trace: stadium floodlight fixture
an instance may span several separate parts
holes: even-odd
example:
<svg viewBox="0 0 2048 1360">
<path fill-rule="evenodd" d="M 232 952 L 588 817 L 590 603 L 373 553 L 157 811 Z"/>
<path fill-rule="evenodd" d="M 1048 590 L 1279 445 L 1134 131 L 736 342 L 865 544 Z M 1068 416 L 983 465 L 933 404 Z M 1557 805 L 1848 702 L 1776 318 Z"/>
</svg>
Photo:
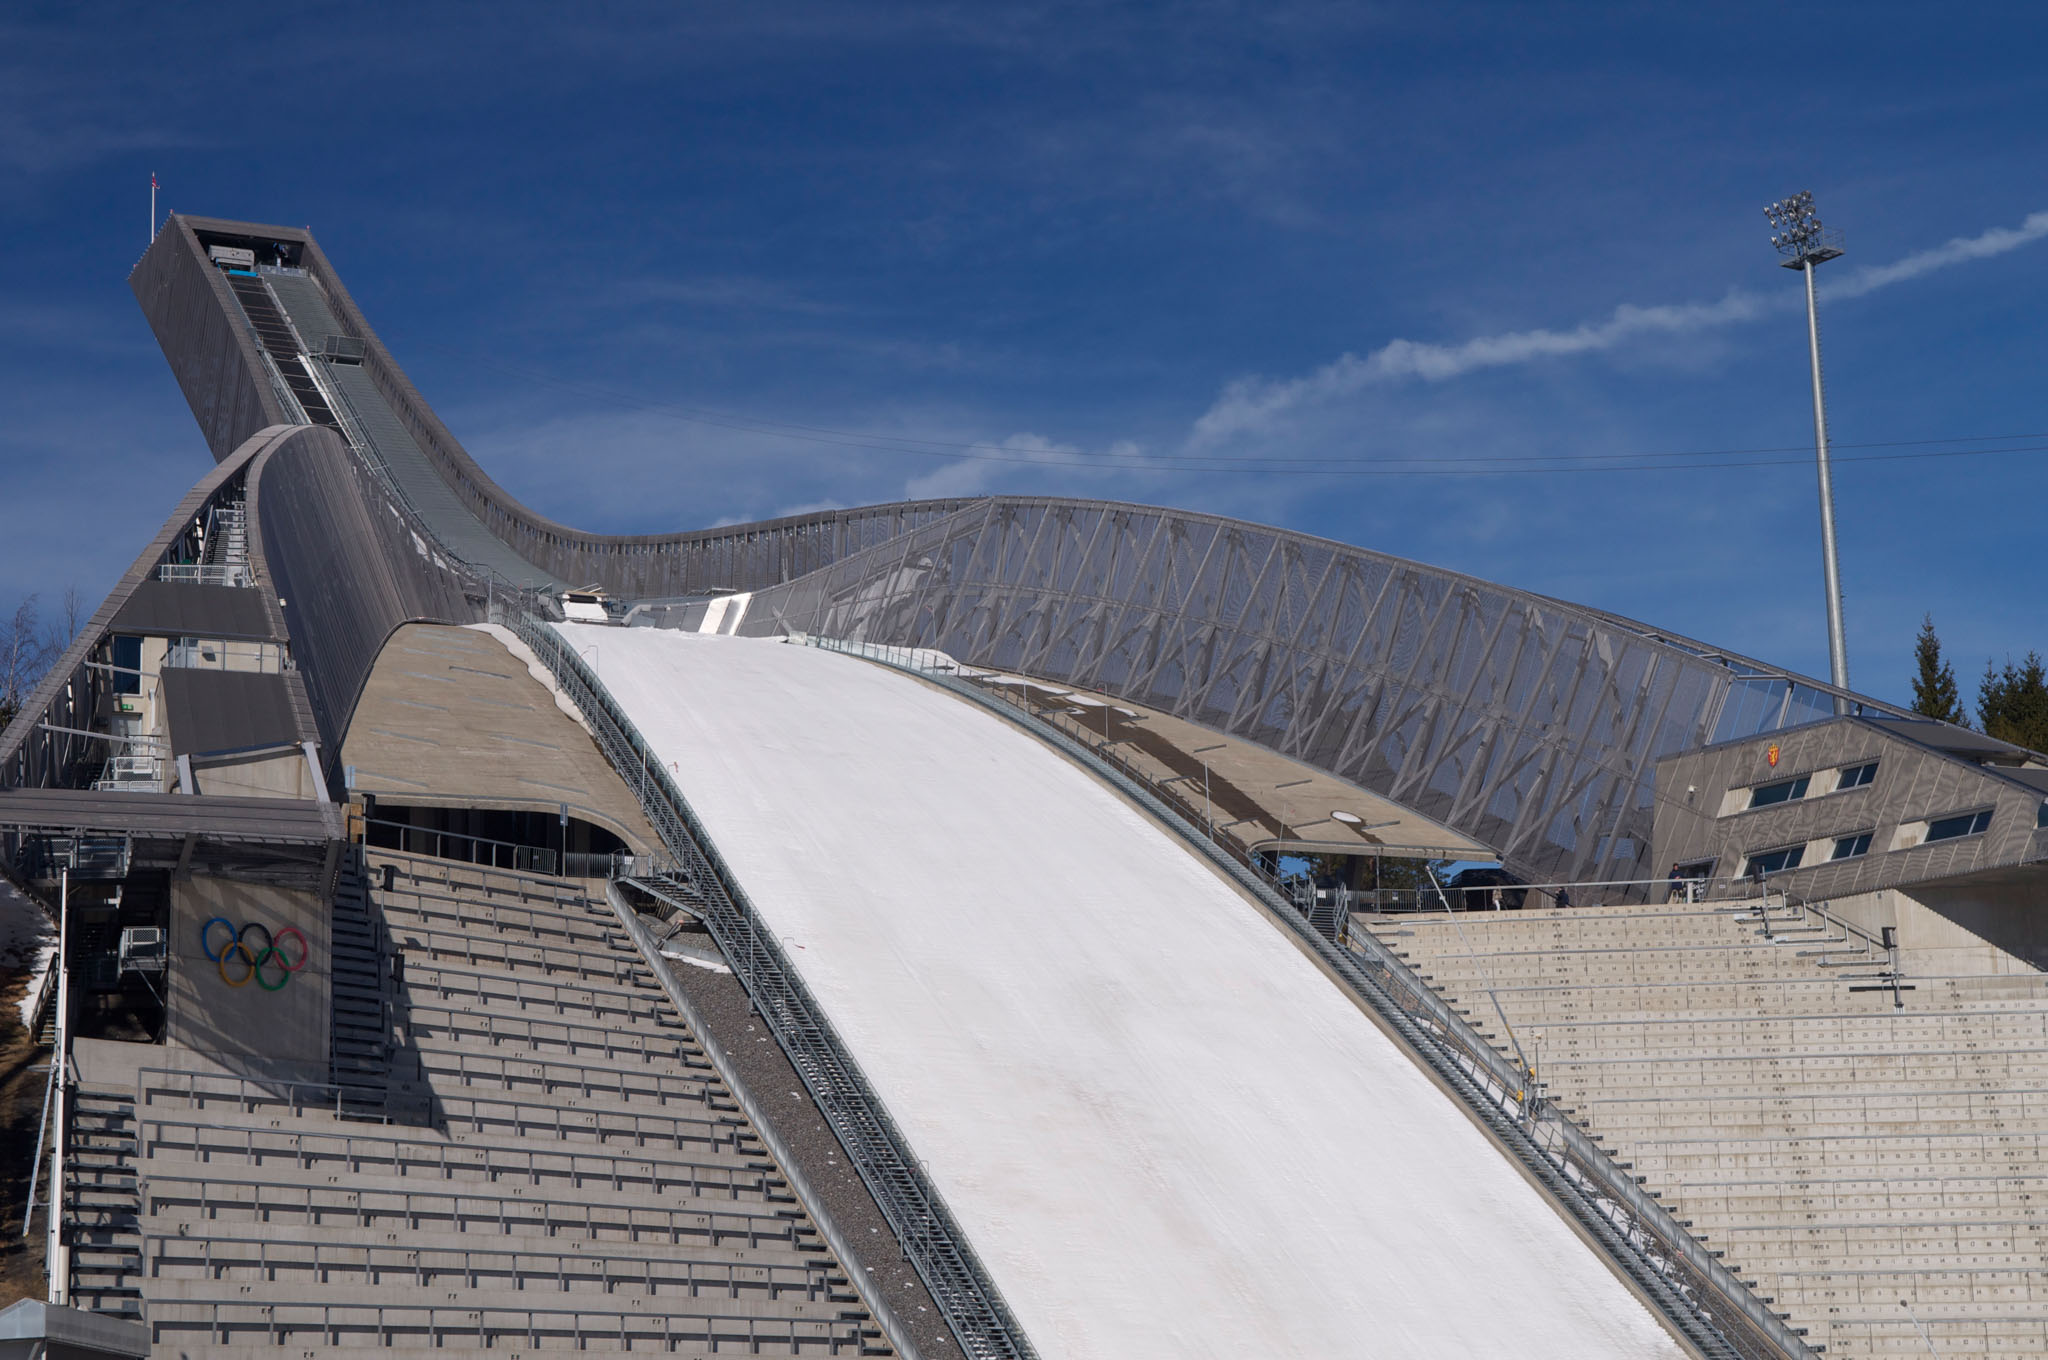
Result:
<svg viewBox="0 0 2048 1360">
<path fill-rule="evenodd" d="M 1838 257 L 1842 254 L 1837 234 L 1824 227 L 1816 212 L 1811 191 L 1803 191 L 1766 207 L 1764 211 L 1773 228 L 1772 243 L 1784 258 L 1783 267 L 1800 269 Z"/>
<path fill-rule="evenodd" d="M 1820 347 L 1814 272 L 1818 265 L 1843 255 L 1838 233 L 1825 228 L 1816 211 L 1811 191 L 1803 191 L 1765 207 L 1765 214 L 1773 229 L 1771 240 L 1781 257 L 1782 267 L 1799 270 L 1804 275 L 1809 331 L 1810 366 L 1813 400 L 1831 681 L 1840 690 L 1849 686 Z M 1846 701 L 1837 696 L 1836 712 L 1846 712 Z"/>
</svg>

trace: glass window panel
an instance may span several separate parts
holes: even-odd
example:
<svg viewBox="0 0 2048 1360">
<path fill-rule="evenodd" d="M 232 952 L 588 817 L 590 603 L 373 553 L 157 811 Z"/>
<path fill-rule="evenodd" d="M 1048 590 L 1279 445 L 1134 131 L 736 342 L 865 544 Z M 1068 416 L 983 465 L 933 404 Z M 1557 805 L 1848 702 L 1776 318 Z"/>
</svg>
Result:
<svg viewBox="0 0 2048 1360">
<path fill-rule="evenodd" d="M 1837 787 L 1838 791 L 1869 785 L 1873 781 L 1878 762 L 1869 762 L 1842 770 Z"/>
<path fill-rule="evenodd" d="M 1834 844 L 1831 860 L 1839 860 L 1858 857 L 1867 854 L 1873 837 L 1873 833 L 1865 832 L 1854 835 L 1838 838 Z"/>
<path fill-rule="evenodd" d="M 1744 872 L 1749 875 L 1774 873 L 1799 867 L 1803 859 L 1804 845 L 1799 845 L 1750 854 Z"/>
<path fill-rule="evenodd" d="M 1925 839 L 1928 843 L 1982 833 L 1988 828 L 1991 812 L 1987 809 L 1967 814 L 1960 814 L 1931 821 Z"/>
<path fill-rule="evenodd" d="M 1801 776 L 1797 778 L 1759 787 L 1753 791 L 1750 808 L 1763 807 L 1804 798 L 1809 786 L 1810 776 Z"/>
</svg>

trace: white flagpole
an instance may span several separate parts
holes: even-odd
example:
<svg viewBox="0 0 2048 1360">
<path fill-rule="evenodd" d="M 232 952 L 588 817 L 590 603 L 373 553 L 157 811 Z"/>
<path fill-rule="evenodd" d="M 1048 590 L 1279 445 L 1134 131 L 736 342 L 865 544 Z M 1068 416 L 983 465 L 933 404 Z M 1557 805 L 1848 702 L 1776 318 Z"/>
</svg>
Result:
<svg viewBox="0 0 2048 1360">
<path fill-rule="evenodd" d="M 153 244 L 157 229 L 156 207 L 157 191 L 157 180 L 153 171 L 151 177 L 151 190 L 149 240 Z"/>
</svg>

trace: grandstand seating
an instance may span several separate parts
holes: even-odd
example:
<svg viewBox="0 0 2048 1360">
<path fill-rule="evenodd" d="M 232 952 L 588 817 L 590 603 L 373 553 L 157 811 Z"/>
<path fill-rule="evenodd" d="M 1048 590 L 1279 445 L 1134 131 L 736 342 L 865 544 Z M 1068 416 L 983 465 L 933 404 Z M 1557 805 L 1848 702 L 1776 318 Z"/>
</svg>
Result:
<svg viewBox="0 0 2048 1360">
<path fill-rule="evenodd" d="M 1549 1097 L 1611 1148 L 1649 1190 L 1831 1357 L 1918 1356 L 1975 1357 L 2048 1355 L 2048 976 L 2015 974 L 1904 979 L 1898 997 L 1882 982 L 1889 960 L 1869 941 L 1803 911 L 1748 902 L 1353 918 L 1403 956 L 1511 1056 L 1518 1041 Z"/>
<path fill-rule="evenodd" d="M 370 875 L 352 874 L 337 910 L 334 1082 L 315 1086 L 171 1067 L 143 1067 L 134 1089 L 81 1091 L 73 1167 L 74 1293 L 82 1305 L 143 1316 L 161 1353 L 231 1354 L 286 1346 L 308 1357 L 346 1349 L 670 1350 L 690 1354 L 891 1355 L 850 1282 L 691 1033 L 674 1014 L 609 907 L 573 883 L 373 851 Z M 367 890 L 390 865 L 391 889 Z"/>
</svg>

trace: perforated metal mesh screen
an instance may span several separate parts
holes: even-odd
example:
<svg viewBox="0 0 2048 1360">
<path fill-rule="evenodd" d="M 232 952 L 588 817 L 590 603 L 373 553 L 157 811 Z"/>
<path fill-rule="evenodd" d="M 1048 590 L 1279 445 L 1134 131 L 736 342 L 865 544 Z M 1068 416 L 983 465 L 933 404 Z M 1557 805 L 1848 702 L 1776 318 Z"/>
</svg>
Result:
<svg viewBox="0 0 2048 1360">
<path fill-rule="evenodd" d="M 1266 746 L 1387 796 L 1495 847 L 1516 870 L 1539 881 L 1649 878 L 1654 760 L 1673 751 L 1832 715 L 1836 698 L 1826 687 L 1617 618 L 1384 555 L 1244 522 L 1128 504 L 997 497 L 756 596 L 741 632 L 757 635 L 803 632 L 867 642 L 940 648 L 963 661 L 1105 692 Z M 1851 711 L 1892 711 L 1851 695 Z"/>
</svg>

